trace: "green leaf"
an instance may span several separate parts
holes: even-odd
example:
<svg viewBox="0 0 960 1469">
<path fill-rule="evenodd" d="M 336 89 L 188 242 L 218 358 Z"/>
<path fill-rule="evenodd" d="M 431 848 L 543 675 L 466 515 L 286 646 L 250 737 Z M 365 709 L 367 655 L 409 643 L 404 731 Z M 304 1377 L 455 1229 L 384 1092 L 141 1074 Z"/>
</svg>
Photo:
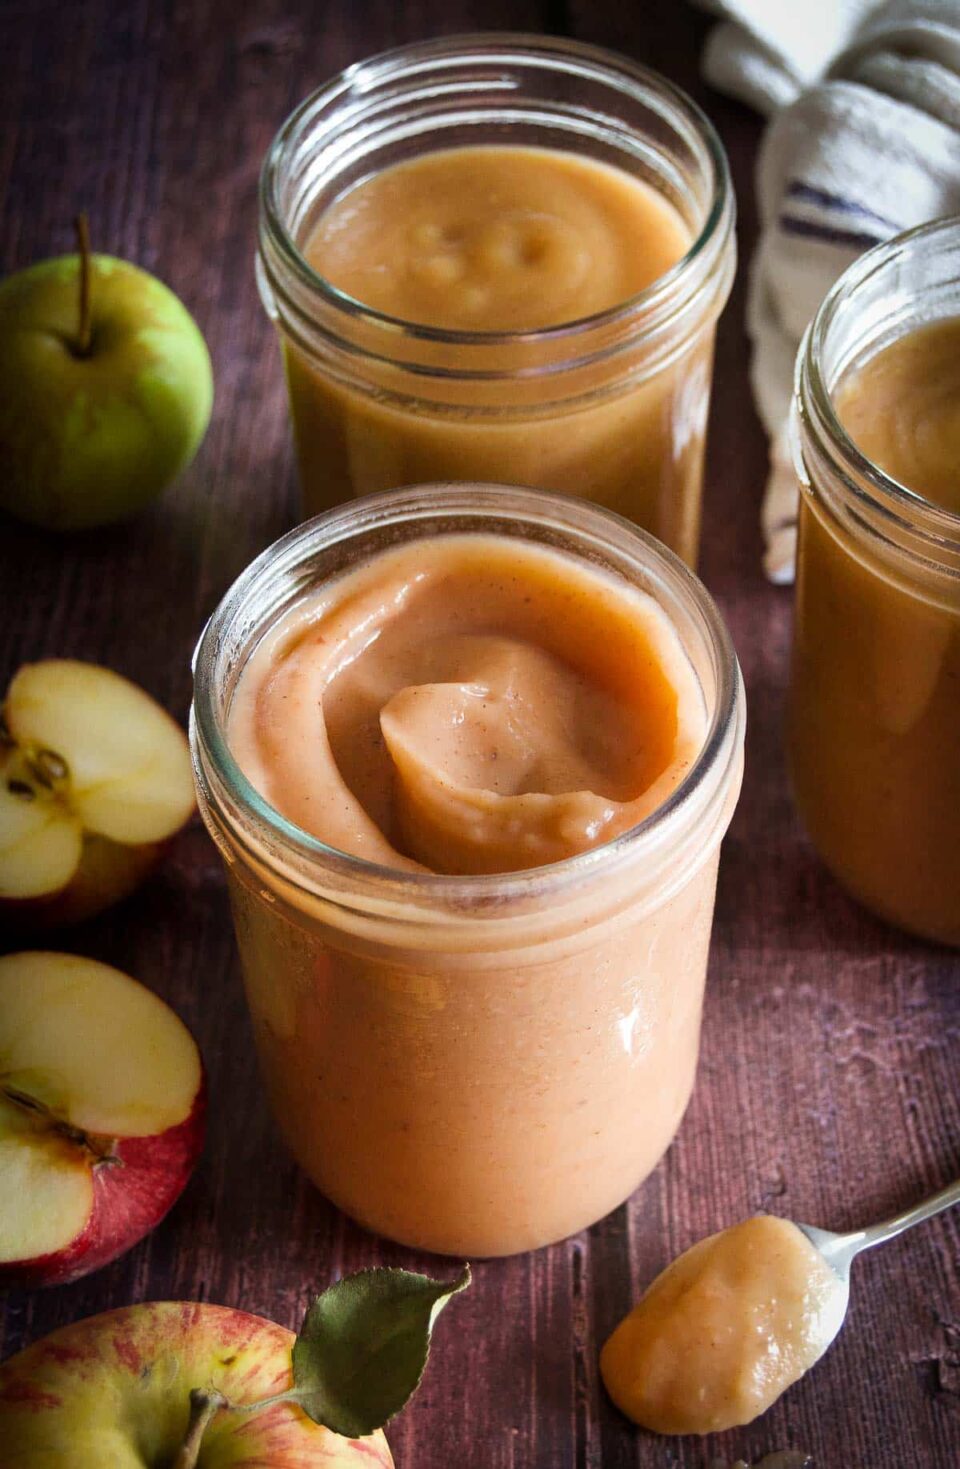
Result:
<svg viewBox="0 0 960 1469">
<path fill-rule="evenodd" d="M 310 1308 L 293 1349 L 293 1373 L 296 1398 L 311 1419 L 348 1438 L 359 1438 L 380 1428 L 402 1409 L 421 1381 L 429 1353 L 431 1333 L 438 1315 L 452 1296 L 468 1287 L 472 1278 L 468 1264 L 456 1280 L 443 1282 L 400 1269 L 370 1269 L 348 1276 L 322 1293 Z"/>
</svg>

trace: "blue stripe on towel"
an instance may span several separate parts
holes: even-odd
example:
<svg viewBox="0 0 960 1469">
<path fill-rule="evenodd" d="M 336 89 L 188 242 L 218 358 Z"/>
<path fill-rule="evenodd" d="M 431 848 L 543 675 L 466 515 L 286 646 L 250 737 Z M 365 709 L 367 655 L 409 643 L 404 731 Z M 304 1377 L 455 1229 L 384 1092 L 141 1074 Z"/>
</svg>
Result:
<svg viewBox="0 0 960 1469">
<path fill-rule="evenodd" d="M 883 229 L 885 235 L 874 237 L 879 239 L 898 232 L 902 226 L 881 216 L 861 203 L 832 194 L 825 190 L 794 179 L 790 184 L 786 192 L 786 197 L 796 199 L 847 215 L 874 222 Z"/>
<path fill-rule="evenodd" d="M 779 228 L 787 234 L 819 239 L 832 244 L 853 246 L 865 249 L 869 248 L 886 238 L 886 234 L 878 230 L 872 233 L 835 227 L 826 223 L 822 224 L 781 214 L 778 221 Z"/>
</svg>

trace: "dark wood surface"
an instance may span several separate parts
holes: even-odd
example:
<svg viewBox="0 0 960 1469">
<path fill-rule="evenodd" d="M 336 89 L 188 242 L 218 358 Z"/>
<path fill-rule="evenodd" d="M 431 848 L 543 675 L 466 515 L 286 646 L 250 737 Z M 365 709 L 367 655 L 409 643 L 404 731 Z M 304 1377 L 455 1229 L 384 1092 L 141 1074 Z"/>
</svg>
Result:
<svg viewBox="0 0 960 1469">
<path fill-rule="evenodd" d="M 5 271 L 71 247 L 70 216 L 85 205 L 97 246 L 133 259 L 170 282 L 196 315 L 210 343 L 218 385 L 214 421 L 198 460 L 159 506 L 128 527 L 59 540 L 0 521 L 0 677 L 39 655 L 71 655 L 103 662 L 140 681 L 182 720 L 190 697 L 189 657 L 202 624 L 240 568 L 295 520 L 295 481 L 278 354 L 252 276 L 257 169 L 275 128 L 300 97 L 342 65 L 396 43 L 479 27 L 558 31 L 622 49 L 686 86 L 713 117 L 731 154 L 740 207 L 741 272 L 719 334 L 701 570 L 732 626 L 748 687 L 749 725 L 745 790 L 723 854 L 698 1089 L 677 1141 L 658 1171 L 627 1205 L 580 1237 L 530 1256 L 479 1266 L 474 1287 L 443 1319 L 426 1385 L 389 1435 L 401 1469 L 616 1469 L 702 1465 L 792 1445 L 809 1451 L 819 1469 L 887 1469 L 960 1464 L 960 1312 L 957 1217 L 946 1216 L 859 1263 L 848 1329 L 823 1363 L 755 1426 L 710 1440 L 660 1440 L 633 1430 L 606 1401 L 597 1377 L 598 1346 L 641 1288 L 670 1257 L 700 1236 L 762 1208 L 835 1228 L 862 1223 L 924 1195 L 960 1172 L 960 967 L 957 956 L 891 932 L 853 906 L 822 870 L 797 827 L 786 786 L 780 736 L 791 596 L 763 582 L 757 519 L 766 452 L 748 393 L 744 266 L 756 231 L 751 175 L 760 122 L 698 81 L 697 59 L 708 21 L 680 0 L 407 0 L 167 0 L 5 0 L 0 11 L 0 263 Z M 4 1355 L 56 1326 L 113 1305 L 155 1298 L 195 1298 L 233 1304 L 294 1325 L 312 1291 L 341 1272 L 378 1262 L 436 1266 L 350 1225 L 301 1178 L 277 1139 L 258 1086 L 221 873 L 211 844 L 195 822 L 156 879 L 124 907 L 61 938 L 62 945 L 128 969 L 169 999 L 198 1035 L 212 1076 L 209 1149 L 183 1199 L 155 1234 L 115 1265 L 71 1287 L 7 1298 L 0 1335 Z"/>
</svg>

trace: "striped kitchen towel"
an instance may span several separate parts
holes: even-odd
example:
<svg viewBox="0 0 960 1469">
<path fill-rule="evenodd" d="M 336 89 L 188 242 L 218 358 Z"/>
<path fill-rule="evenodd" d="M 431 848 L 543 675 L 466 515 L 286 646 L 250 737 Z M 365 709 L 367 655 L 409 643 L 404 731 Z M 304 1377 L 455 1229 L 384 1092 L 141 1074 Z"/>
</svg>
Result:
<svg viewBox="0 0 960 1469">
<path fill-rule="evenodd" d="M 927 220 L 960 211 L 960 0 L 741 0 L 708 0 L 708 7 L 728 17 L 709 35 L 704 55 L 704 72 L 710 82 L 772 115 L 757 161 L 757 190 L 761 235 L 750 269 L 747 324 L 753 347 L 751 377 L 757 408 L 770 437 L 770 472 L 763 504 L 766 570 L 773 581 L 791 582 L 795 555 L 797 490 L 786 433 L 796 352 L 803 332 L 830 286 L 859 253 L 893 234 Z"/>
</svg>

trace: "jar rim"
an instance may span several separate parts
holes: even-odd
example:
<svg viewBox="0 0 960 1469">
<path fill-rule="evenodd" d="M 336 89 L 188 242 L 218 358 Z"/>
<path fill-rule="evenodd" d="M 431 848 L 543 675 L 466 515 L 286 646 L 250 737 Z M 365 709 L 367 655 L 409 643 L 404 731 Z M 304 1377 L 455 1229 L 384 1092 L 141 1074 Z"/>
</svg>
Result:
<svg viewBox="0 0 960 1469">
<path fill-rule="evenodd" d="M 552 889 L 561 890 L 586 877 L 616 869 L 640 850 L 656 851 L 682 821 L 694 795 L 712 774 L 722 794 L 727 772 L 736 767 L 743 738 L 744 698 L 739 666 L 728 628 L 706 587 L 680 559 L 654 537 L 613 512 L 575 497 L 521 486 L 436 484 L 389 491 L 347 503 L 297 526 L 261 553 L 232 584 L 204 628 L 193 658 L 194 692 L 190 722 L 197 779 L 207 780 L 204 756 L 243 820 L 268 833 L 277 852 L 349 882 L 351 894 L 368 893 L 409 903 L 414 897 L 467 908 L 485 908 Z M 632 552 L 645 571 L 653 568 L 666 588 L 695 612 L 713 664 L 716 692 L 700 752 L 674 791 L 640 823 L 608 842 L 553 864 L 506 873 L 467 875 L 403 872 L 339 850 L 302 829 L 272 806 L 253 786 L 231 753 L 217 697 L 220 654 L 228 627 L 260 585 L 294 572 L 311 554 L 390 524 L 449 519 L 454 533 L 464 533 L 465 518 L 533 523 L 532 506 L 539 524 L 556 533 L 582 536 L 584 547 L 605 548 L 625 560 Z M 262 621 L 248 631 L 248 643 L 264 630 Z M 444 534 L 434 523 L 423 535 Z"/>
<path fill-rule="evenodd" d="M 269 148 L 260 173 L 261 215 L 271 241 L 300 283 L 350 319 L 403 335 L 406 340 L 436 343 L 451 347 L 508 347 L 525 344 L 558 342 L 629 322 L 634 316 L 656 309 L 671 298 L 701 263 L 711 247 L 720 248 L 733 229 L 734 201 L 728 161 L 720 139 L 708 117 L 689 95 L 661 74 L 608 49 L 561 37 L 509 31 L 468 33 L 398 46 L 347 67 L 306 97 L 283 122 Z M 562 65 L 564 61 L 638 99 L 656 99 L 671 121 L 679 124 L 703 146 L 710 170 L 711 203 L 701 228 L 681 259 L 641 291 L 599 312 L 541 328 L 519 331 L 473 331 L 435 327 L 377 310 L 336 287 L 309 264 L 286 225 L 276 189 L 286 147 L 312 113 L 362 80 L 366 91 L 372 90 L 371 73 L 379 80 L 401 72 L 411 62 L 479 60 L 483 53 L 502 53 L 533 62 L 538 56 Z"/>
<path fill-rule="evenodd" d="M 882 469 L 862 451 L 840 420 L 825 372 L 824 362 L 829 334 L 838 314 L 877 273 L 892 266 L 905 251 L 932 249 L 945 241 L 956 243 L 960 257 L 960 215 L 948 216 L 913 227 L 867 250 L 846 269 L 825 296 L 804 335 L 796 358 L 794 396 L 801 422 L 812 431 L 849 497 L 889 525 L 907 533 L 921 533 L 927 557 L 940 548 L 948 558 L 960 553 L 960 513 L 929 500 Z M 803 469 L 797 452 L 798 469 Z"/>
</svg>

